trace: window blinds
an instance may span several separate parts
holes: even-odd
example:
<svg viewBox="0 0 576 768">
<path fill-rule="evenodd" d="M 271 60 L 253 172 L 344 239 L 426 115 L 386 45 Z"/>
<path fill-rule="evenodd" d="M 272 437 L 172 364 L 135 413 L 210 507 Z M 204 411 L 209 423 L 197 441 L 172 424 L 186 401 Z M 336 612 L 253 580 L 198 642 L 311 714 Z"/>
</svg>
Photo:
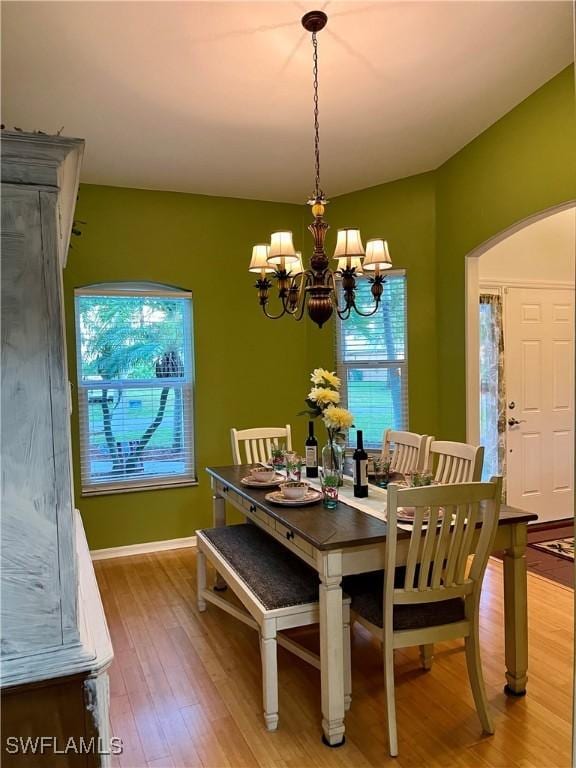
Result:
<svg viewBox="0 0 576 768">
<path fill-rule="evenodd" d="M 380 308 L 371 317 L 362 317 L 352 313 L 349 319 L 337 322 L 336 351 L 338 374 L 342 381 L 342 403 L 353 413 L 355 428 L 350 430 L 348 437 L 350 445 L 355 445 L 357 428 L 363 430 L 364 445 L 369 448 L 380 448 L 384 429 L 389 428 L 405 430 L 408 424 L 406 277 L 403 273 L 389 273 L 386 277 Z M 357 286 L 357 304 L 362 311 L 369 311 L 373 305 L 370 284 L 366 278 L 359 278 Z"/>
<path fill-rule="evenodd" d="M 79 415 L 80 419 L 82 489 L 84 494 L 188 483 L 195 480 L 193 411 L 192 294 L 174 289 L 142 289 L 114 286 L 77 290 L 75 294 L 76 310 Z"/>
</svg>

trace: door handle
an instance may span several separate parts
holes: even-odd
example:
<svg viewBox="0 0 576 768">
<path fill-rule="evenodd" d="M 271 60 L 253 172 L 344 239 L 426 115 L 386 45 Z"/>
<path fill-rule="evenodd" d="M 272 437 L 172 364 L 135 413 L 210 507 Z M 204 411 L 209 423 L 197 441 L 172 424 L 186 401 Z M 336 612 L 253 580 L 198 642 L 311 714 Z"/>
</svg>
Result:
<svg viewBox="0 0 576 768">
<path fill-rule="evenodd" d="M 507 422 L 510 428 L 517 425 L 521 423 L 525 423 L 527 421 L 525 420 L 518 420 L 513 417 L 510 417 Z"/>
</svg>

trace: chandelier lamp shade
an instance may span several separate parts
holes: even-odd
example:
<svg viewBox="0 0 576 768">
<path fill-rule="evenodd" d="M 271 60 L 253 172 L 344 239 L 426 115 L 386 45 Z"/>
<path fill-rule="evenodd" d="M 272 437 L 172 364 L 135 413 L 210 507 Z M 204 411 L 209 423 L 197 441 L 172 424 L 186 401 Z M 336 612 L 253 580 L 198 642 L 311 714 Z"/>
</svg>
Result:
<svg viewBox="0 0 576 768">
<path fill-rule="evenodd" d="M 372 316 L 379 308 L 382 297 L 385 271 L 392 267 L 387 241 L 380 239 L 369 239 L 364 249 L 359 229 L 352 227 L 338 229 L 336 245 L 333 257 L 337 267 L 332 271 L 325 249 L 326 234 L 329 227 L 323 216 L 328 203 L 320 184 L 320 157 L 318 91 L 318 51 L 317 34 L 327 24 L 327 15 L 321 11 L 310 11 L 302 17 L 302 25 L 311 35 L 313 50 L 313 88 L 315 177 L 314 190 L 308 201 L 314 219 L 308 227 L 314 242 L 309 268 L 304 268 L 301 252 L 295 250 L 291 231 L 272 232 L 270 244 L 258 244 L 253 247 L 249 271 L 259 275 L 255 286 L 258 292 L 259 303 L 268 319 L 277 319 L 286 315 L 301 321 L 306 311 L 312 321 L 321 328 L 335 312 L 344 321 L 354 312 L 362 316 Z M 356 303 L 356 278 L 364 276 L 371 285 L 372 306 L 359 308 Z M 279 310 L 275 313 L 269 310 L 271 289 L 276 286 Z"/>
<path fill-rule="evenodd" d="M 270 247 L 268 244 L 258 244 L 253 246 L 251 261 L 249 267 L 249 271 L 255 273 L 260 273 L 264 275 L 267 273 L 275 273 L 275 268 L 268 263 L 268 258 Z"/>
<path fill-rule="evenodd" d="M 388 248 L 387 242 L 380 239 L 372 239 L 367 241 L 366 254 L 362 266 L 365 271 L 374 271 L 377 275 L 380 270 L 384 270 L 392 268 L 392 264 Z"/>
</svg>

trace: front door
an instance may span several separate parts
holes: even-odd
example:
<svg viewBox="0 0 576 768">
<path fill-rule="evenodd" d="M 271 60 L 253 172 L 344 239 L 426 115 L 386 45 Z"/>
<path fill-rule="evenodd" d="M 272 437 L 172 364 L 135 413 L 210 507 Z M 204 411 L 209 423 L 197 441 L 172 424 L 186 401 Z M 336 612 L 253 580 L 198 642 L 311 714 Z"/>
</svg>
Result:
<svg viewBox="0 0 576 768">
<path fill-rule="evenodd" d="M 574 510 L 573 482 L 574 410 L 574 291 L 567 289 L 507 288 L 505 299 L 504 349 L 505 353 L 507 440 L 507 504 L 537 513 L 541 522 L 573 517 Z"/>
</svg>

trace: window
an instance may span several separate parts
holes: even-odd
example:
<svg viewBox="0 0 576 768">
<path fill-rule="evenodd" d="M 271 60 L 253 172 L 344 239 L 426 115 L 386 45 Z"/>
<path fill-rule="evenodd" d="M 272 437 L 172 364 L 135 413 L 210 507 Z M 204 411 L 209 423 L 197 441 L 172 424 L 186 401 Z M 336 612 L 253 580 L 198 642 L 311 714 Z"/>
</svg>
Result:
<svg viewBox="0 0 576 768">
<path fill-rule="evenodd" d="M 367 448 L 381 448 L 383 431 L 387 428 L 402 430 L 407 429 L 408 421 L 407 376 L 406 279 L 404 273 L 390 273 L 386 278 L 380 307 L 372 317 L 361 317 L 353 313 L 349 319 L 337 322 L 337 359 L 338 373 L 342 380 L 343 403 L 353 414 L 356 429 L 363 429 L 364 443 Z M 357 306 L 369 308 L 372 302 L 369 280 L 363 278 L 358 281 L 357 292 Z M 348 437 L 350 445 L 355 445 L 355 430 L 351 430 Z"/>
<path fill-rule="evenodd" d="M 82 492 L 86 494 L 195 483 L 193 427 L 192 293 L 154 284 L 106 284 L 77 289 L 75 295 L 79 407 L 80 419 Z"/>
</svg>

